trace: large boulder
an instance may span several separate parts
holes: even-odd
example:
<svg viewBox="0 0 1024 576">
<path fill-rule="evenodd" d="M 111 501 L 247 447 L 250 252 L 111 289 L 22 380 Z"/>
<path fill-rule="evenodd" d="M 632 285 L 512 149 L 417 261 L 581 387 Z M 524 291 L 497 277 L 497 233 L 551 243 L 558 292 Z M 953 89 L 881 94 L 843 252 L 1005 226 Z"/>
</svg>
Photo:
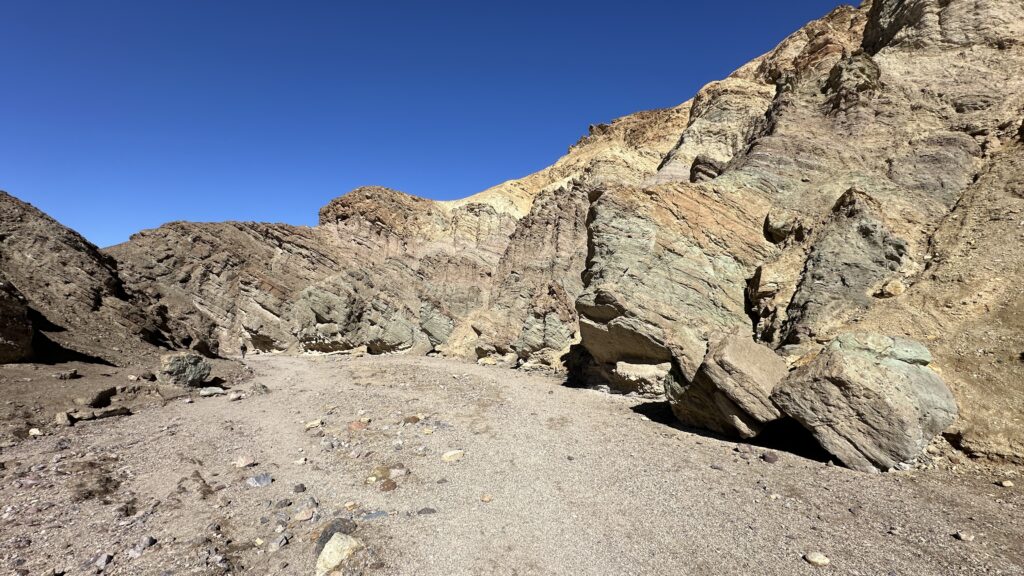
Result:
<svg viewBox="0 0 1024 576">
<path fill-rule="evenodd" d="M 28 313 L 28 308 L 24 298 L 15 287 L 0 277 L 0 363 L 6 363 L 17 362 L 28 358 L 32 353 L 32 325 Z"/>
<path fill-rule="evenodd" d="M 176 353 L 161 355 L 161 365 L 157 377 L 159 381 L 169 384 L 193 387 L 200 386 L 209 379 L 211 368 L 209 362 L 199 354 L 192 352 L 180 352 Z"/>
<path fill-rule="evenodd" d="M 957 417 L 957 405 L 950 390 L 936 372 L 928 367 L 932 356 L 924 346 L 914 341 L 868 333 L 851 333 L 839 336 L 813 360 L 796 370 L 776 388 L 771 398 L 782 413 L 796 420 L 811 432 L 822 446 L 846 465 L 857 470 L 869 472 L 884 471 L 911 463 L 922 453 L 934 436 L 946 429 Z"/>
<path fill-rule="evenodd" d="M 780 413 L 770 399 L 775 386 L 787 376 L 787 363 L 772 350 L 749 337 L 736 334 L 720 334 L 712 337 L 705 357 L 690 385 L 670 380 L 667 392 L 673 411 L 683 423 L 711 430 L 726 435 L 749 439 L 760 433 L 764 425 L 780 418 Z"/>
</svg>

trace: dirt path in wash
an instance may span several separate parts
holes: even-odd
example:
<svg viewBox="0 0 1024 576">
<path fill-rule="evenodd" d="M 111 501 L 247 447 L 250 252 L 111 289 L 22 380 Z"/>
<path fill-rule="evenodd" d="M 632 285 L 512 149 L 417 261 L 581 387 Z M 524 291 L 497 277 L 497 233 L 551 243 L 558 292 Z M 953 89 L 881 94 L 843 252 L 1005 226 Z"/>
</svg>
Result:
<svg viewBox="0 0 1024 576">
<path fill-rule="evenodd" d="M 656 421 L 665 407 L 640 400 L 565 387 L 557 379 L 440 359 L 411 357 L 257 356 L 249 362 L 257 373 L 240 402 L 221 397 L 172 400 L 127 417 L 45 430 L 46 435 L 17 442 L 0 452 L 0 555 L 7 570 L 39 574 L 96 572 L 97 559 L 107 574 L 314 574 L 316 535 L 330 521 L 340 521 L 367 546 L 352 569 L 381 575 L 536 574 L 859 574 L 863 575 L 1024 574 L 1024 529 L 1020 478 L 1011 489 L 994 485 L 1002 477 L 967 467 L 868 476 L 784 452 L 763 460 L 767 450 L 712 438 Z M 827 568 L 814 568 L 801 557 L 816 550 L 832 559 Z M 250 487 L 246 480 L 265 472 L 273 478 L 269 487 Z M 239 457 L 252 458 L 256 465 L 240 469 L 233 463 Z M 463 450 L 461 460 L 444 462 L 443 453 Z M 960 530 L 973 541 L 953 537 Z"/>
</svg>

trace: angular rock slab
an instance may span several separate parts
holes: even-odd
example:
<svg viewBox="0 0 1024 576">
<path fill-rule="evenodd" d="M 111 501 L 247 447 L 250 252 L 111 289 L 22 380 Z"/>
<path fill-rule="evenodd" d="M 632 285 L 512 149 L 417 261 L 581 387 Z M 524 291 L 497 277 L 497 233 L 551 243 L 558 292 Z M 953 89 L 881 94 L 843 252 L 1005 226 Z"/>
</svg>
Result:
<svg viewBox="0 0 1024 576">
<path fill-rule="evenodd" d="M 199 354 L 191 352 L 182 352 L 180 353 L 165 354 L 161 356 L 161 366 L 157 376 L 159 381 L 180 386 L 199 386 L 209 378 L 211 370 L 209 362 Z"/>
<path fill-rule="evenodd" d="M 780 418 L 781 414 L 770 399 L 773 390 L 787 375 L 787 363 L 769 348 L 754 341 L 749 336 L 720 334 L 711 339 L 707 353 L 691 384 L 687 385 L 672 381 L 667 387 L 667 394 L 674 412 L 679 420 L 686 424 L 741 438 L 751 438 L 760 433 L 764 425 Z"/>
<path fill-rule="evenodd" d="M 885 471 L 913 461 L 922 453 L 934 436 L 946 429 L 957 417 L 957 404 L 950 390 L 936 372 L 929 368 L 931 354 L 922 344 L 910 340 L 867 333 L 853 333 L 839 336 L 819 355 L 806 365 L 796 370 L 777 387 L 771 398 L 782 413 L 795 419 L 811 432 L 822 446 L 848 467 L 865 472 Z"/>
</svg>

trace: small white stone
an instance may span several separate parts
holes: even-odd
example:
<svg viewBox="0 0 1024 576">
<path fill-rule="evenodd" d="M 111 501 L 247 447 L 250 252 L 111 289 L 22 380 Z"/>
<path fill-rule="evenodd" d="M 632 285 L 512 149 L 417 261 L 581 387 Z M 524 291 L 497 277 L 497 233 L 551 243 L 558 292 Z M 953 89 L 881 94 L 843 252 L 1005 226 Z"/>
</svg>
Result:
<svg viewBox="0 0 1024 576">
<path fill-rule="evenodd" d="M 830 559 L 822 553 L 815 551 L 816 552 L 811 552 L 804 555 L 804 560 L 810 564 L 817 567 L 822 567 L 826 566 L 830 564 Z"/>
<path fill-rule="evenodd" d="M 970 542 L 974 541 L 975 537 L 973 534 L 966 532 L 962 531 L 958 531 L 954 536 L 958 540 L 966 542 Z"/>
<path fill-rule="evenodd" d="M 441 460 L 448 463 L 455 462 L 462 459 L 465 454 L 463 450 L 452 450 L 447 452 L 446 452 L 441 456 Z"/>
<path fill-rule="evenodd" d="M 233 463 L 236 468 L 245 468 L 253 466 L 256 464 L 256 460 L 249 456 L 240 456 L 234 460 Z"/>
</svg>

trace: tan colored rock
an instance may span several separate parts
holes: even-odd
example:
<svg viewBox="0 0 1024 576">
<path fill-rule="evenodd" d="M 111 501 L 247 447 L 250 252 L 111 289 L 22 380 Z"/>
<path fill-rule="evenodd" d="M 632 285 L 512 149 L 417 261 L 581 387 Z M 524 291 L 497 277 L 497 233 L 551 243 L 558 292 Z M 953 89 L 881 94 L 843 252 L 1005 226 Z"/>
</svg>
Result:
<svg viewBox="0 0 1024 576">
<path fill-rule="evenodd" d="M 336 531 L 327 542 L 317 559 L 315 569 L 316 576 L 325 576 L 342 567 L 356 553 L 364 548 L 362 542 L 356 538 Z"/>
</svg>

